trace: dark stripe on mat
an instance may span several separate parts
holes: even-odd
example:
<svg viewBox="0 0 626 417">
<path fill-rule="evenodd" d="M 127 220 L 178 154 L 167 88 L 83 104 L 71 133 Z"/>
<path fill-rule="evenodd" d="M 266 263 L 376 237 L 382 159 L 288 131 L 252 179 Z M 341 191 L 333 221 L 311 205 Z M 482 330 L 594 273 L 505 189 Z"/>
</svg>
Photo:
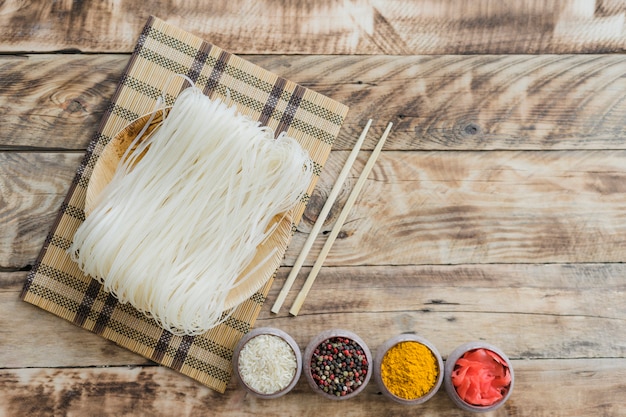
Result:
<svg viewBox="0 0 626 417">
<path fill-rule="evenodd" d="M 151 359 L 158 363 L 161 363 L 167 350 L 169 344 L 173 335 L 169 331 L 163 330 L 159 339 L 152 355 L 151 354 Z"/>
<path fill-rule="evenodd" d="M 219 56 L 215 65 L 210 75 L 206 85 L 203 91 L 203 93 L 209 97 L 212 97 L 213 91 L 217 88 L 220 79 L 226 68 L 228 62 L 231 56 L 231 54 L 225 51 L 222 51 Z"/>
<path fill-rule="evenodd" d="M 266 126 L 272 114 L 275 110 L 279 100 L 284 90 L 286 83 L 286 79 L 279 77 L 274 84 L 271 91 L 269 96 L 262 110 L 259 118 L 259 122 L 264 126 Z"/>
<path fill-rule="evenodd" d="M 282 131 L 287 131 L 295 117 L 296 112 L 301 102 L 305 92 L 305 88 L 299 85 L 297 85 L 292 95 L 277 127 L 275 132 L 276 138 Z"/>
<path fill-rule="evenodd" d="M 114 310 L 118 303 L 118 300 L 113 295 L 109 293 L 106 298 L 104 306 L 98 317 L 93 331 L 97 334 L 102 334 L 108 325 L 112 314 Z"/>
<path fill-rule="evenodd" d="M 212 48 L 212 45 L 205 42 L 202 43 L 187 74 L 187 76 L 195 82 L 197 82 L 201 72 L 208 58 L 210 52 Z"/>
<path fill-rule="evenodd" d="M 93 278 L 86 292 L 75 316 L 73 322 L 78 325 L 82 326 L 86 320 L 90 312 L 94 302 L 101 288 L 101 284 Z"/>
<path fill-rule="evenodd" d="M 194 336 L 183 336 L 174 358 L 172 364 L 172 368 L 178 371 L 181 369 L 187 357 L 190 348 L 194 340 Z"/>
</svg>

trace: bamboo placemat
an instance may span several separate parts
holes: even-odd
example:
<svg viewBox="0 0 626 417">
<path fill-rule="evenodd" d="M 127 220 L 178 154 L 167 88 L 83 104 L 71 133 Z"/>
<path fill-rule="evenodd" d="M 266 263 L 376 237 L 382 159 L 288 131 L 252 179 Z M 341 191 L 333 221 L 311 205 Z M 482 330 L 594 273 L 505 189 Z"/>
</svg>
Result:
<svg viewBox="0 0 626 417">
<path fill-rule="evenodd" d="M 21 296 L 25 300 L 156 362 L 189 376 L 219 392 L 224 392 L 232 374 L 231 360 L 234 347 L 241 337 L 251 329 L 261 309 L 273 280 L 240 305 L 226 322 L 200 336 L 176 336 L 162 329 L 153 321 L 127 304 L 119 304 L 116 298 L 104 291 L 98 282 L 84 275 L 66 253 L 72 241 L 74 232 L 84 219 L 85 194 L 92 170 L 104 147 L 113 136 L 136 118 L 151 111 L 169 81 L 165 97 L 170 106 L 185 85 L 182 77 L 172 77 L 173 74 L 186 74 L 209 96 L 232 100 L 241 112 L 270 127 L 277 133 L 285 130 L 308 150 L 316 166 L 316 174 L 305 197 L 295 211 L 294 226 L 298 224 L 347 112 L 346 106 L 280 77 L 157 18 L 151 17 L 145 26 L 95 136 L 92 140 L 33 269 L 26 280 Z"/>
</svg>

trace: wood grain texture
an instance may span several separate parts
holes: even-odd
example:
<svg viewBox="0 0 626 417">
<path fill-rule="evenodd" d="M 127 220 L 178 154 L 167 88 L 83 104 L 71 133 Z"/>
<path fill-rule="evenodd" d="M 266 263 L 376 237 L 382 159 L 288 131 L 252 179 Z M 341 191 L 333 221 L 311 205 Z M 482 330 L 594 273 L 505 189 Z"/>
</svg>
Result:
<svg viewBox="0 0 626 417">
<path fill-rule="evenodd" d="M 492 264 L 486 265 L 436 266 L 397 266 L 331 267 L 323 268 L 297 320 L 284 311 L 277 315 L 264 308 L 257 321 L 257 326 L 271 326 L 286 329 L 298 343 L 306 345 L 312 336 L 328 327 L 328 319 L 334 326 L 352 329 L 375 348 L 394 335 L 414 331 L 433 342 L 444 357 L 459 345 L 470 340 L 487 340 L 501 347 L 510 357 L 518 359 L 589 358 L 603 358 L 624 357 L 626 350 L 626 311 L 622 304 L 626 289 L 623 277 L 626 271 L 623 264 L 557 264 L 543 265 Z M 288 268 L 283 268 L 267 299 L 270 304 L 275 299 Z M 305 267 L 284 305 L 290 306 L 308 271 Z"/>
<path fill-rule="evenodd" d="M 256 325 L 275 327 L 288 331 L 303 349 L 314 335 L 328 328 L 328 320 L 333 320 L 333 325 L 355 331 L 374 349 L 394 335 L 406 332 L 417 332 L 435 344 L 444 357 L 457 346 L 469 340 L 484 339 L 496 344 L 514 359 L 531 359 L 619 358 L 626 356 L 626 307 L 623 302 L 626 292 L 626 284 L 623 279 L 626 269 L 625 264 L 569 264 L 555 265 L 490 264 L 486 265 L 436 266 L 390 266 L 328 267 L 323 268 L 297 320 L 289 315 L 288 309 L 310 268 L 305 268 L 287 298 L 285 307 L 278 316 L 269 311 L 289 271 L 288 267 L 281 268 Z M 0 367 L 42 367 L 124 365 L 147 364 L 146 360 L 112 344 L 101 338 L 19 300 L 25 272 L 0 273 L 0 317 L 13 317 L 10 322 L 3 321 L 0 330 Z M 25 339 L 38 349 L 23 349 Z"/>
<path fill-rule="evenodd" d="M 626 151 L 571 151 L 413 152 L 385 151 L 378 160 L 326 261 L 325 266 L 492 263 L 593 262 L 622 262 L 626 254 Z M 0 153 L 0 183 L 3 197 L 7 202 L 0 209 L 4 233 L 0 235 L 0 266 L 18 268 L 33 264 L 79 163 L 80 154 L 50 153 L 10 153 Z M 293 264 L 347 156 L 347 152 L 336 151 L 331 154 L 295 236 L 287 251 L 283 265 Z M 328 232 L 332 227 L 369 153 L 361 152 L 322 232 Z M 324 242 L 324 234 L 314 244 L 305 264 L 312 265 Z"/>
<path fill-rule="evenodd" d="M 394 122 L 394 131 L 385 150 L 458 150 L 539 149 L 623 149 L 626 130 L 622 122 L 626 109 L 626 61 L 620 55 L 530 55 L 500 56 L 306 57 L 296 60 L 291 57 L 259 57 L 259 65 L 271 66 L 285 77 L 319 89 L 341 102 L 351 103 L 349 115 L 335 149 L 350 149 L 366 121 L 371 117 L 375 119 L 372 136 L 363 147 L 371 150 L 389 120 Z"/>
<path fill-rule="evenodd" d="M 383 153 L 326 261 L 326 265 L 383 265 L 426 264 L 572 262 L 622 262 L 626 254 L 626 185 L 624 168 L 626 155 L 625 151 L 578 151 L 408 152 L 387 151 Z M 325 194 L 340 165 L 330 161 L 327 174 L 316 190 L 304 218 L 314 220 L 323 199 L 317 193 Z M 301 245 L 301 236 L 297 236 L 287 255 L 288 263 Z M 324 241 L 321 236 L 309 255 L 312 262 Z M 359 173 L 365 160 L 365 155 L 355 163 L 354 172 Z M 306 231 L 308 220 L 299 229 Z"/>
<path fill-rule="evenodd" d="M 32 148 L 85 149 L 89 140 L 96 131 L 103 113 L 111 98 L 120 76 L 129 59 L 129 55 L 42 55 L 12 56 L 0 56 L 0 128 L 3 133 L 0 140 L 0 150 L 10 148 Z"/>
<path fill-rule="evenodd" d="M 486 415 L 517 417 L 626 417 L 626 202 L 626 2 L 622 0 L 525 0 L 509 2 L 494 0 L 246 0 L 130 2 L 0 0 L 0 417 L 102 415 L 136 416 L 205 415 L 303 416 L 338 415 L 336 403 L 323 401 L 301 380 L 290 395 L 267 402 L 249 396 L 232 381 L 223 396 L 18 299 L 23 283 L 45 239 L 86 148 L 99 123 L 149 14 L 154 14 L 260 66 L 350 106 L 349 114 L 255 326 L 275 326 L 292 334 L 302 349 L 315 334 L 332 326 L 350 328 L 365 339 L 374 352 L 390 336 L 413 331 L 433 342 L 445 358 L 460 343 L 483 339 L 500 347 L 513 359 L 517 386 L 504 408 Z M 395 125 L 391 136 L 297 318 L 287 312 L 325 240 L 319 236 L 279 315 L 269 311 L 359 133 L 369 118 L 376 120 L 347 182 L 321 231 L 329 233 L 376 141 L 390 120 Z M 420 407 L 408 408 L 386 400 L 372 383 L 356 401 L 345 402 L 341 416 L 472 416 L 454 407 L 443 390 Z"/>
<path fill-rule="evenodd" d="M 20 299 L 19 294 L 26 278 L 26 272 L 0 272 L 0 315 L 3 319 L 0 323 L 0 368 L 9 368 L 87 366 L 115 366 L 152 364 L 153 363 L 99 336 L 61 319 Z"/>
<path fill-rule="evenodd" d="M 20 269 L 32 264 L 41 248 L 67 192 L 82 157 L 81 153 L 26 153 L 0 152 L 0 268 Z"/>
<path fill-rule="evenodd" d="M 320 400 L 302 379 L 288 395 L 270 401 L 253 398 L 231 384 L 225 395 L 217 394 L 194 383 L 189 379 L 160 367 L 109 368 L 21 369 L 0 371 L 0 414 L 39 416 L 57 415 L 61 416 L 99 414 L 122 416 L 188 416 L 207 415 L 234 416 L 251 415 L 260 416 L 293 415 L 301 416 L 338 415 L 337 402 Z M 493 416 L 532 417 L 545 416 L 564 417 L 588 415 L 601 416 L 626 416 L 626 401 L 622 393 L 626 387 L 623 376 L 626 372 L 626 360 L 620 359 L 513 361 L 516 377 L 516 385 L 509 401 L 499 410 L 488 415 Z M 413 411 L 404 405 L 393 403 L 380 395 L 375 384 L 370 383 L 357 399 L 341 405 L 341 416 L 357 416 L 369 415 L 404 416 Z M 442 389 L 429 401 L 419 406 L 419 416 L 444 415 L 454 417 L 475 415 L 456 408 Z M 37 396 L 37 401 L 32 401 L 33 394 Z M 572 398 L 564 403 L 563 398 Z"/>
<path fill-rule="evenodd" d="M 135 2 L 124 0 L 113 2 L 84 1 L 78 2 L 24 2 L 17 0 L 6 0 L 0 7 L 0 43 L 4 52 L 75 50 L 86 52 L 130 52 L 147 18 L 152 14 L 235 53 L 293 54 L 452 54 L 553 53 L 600 53 L 625 51 L 626 43 L 623 5 L 612 0 L 586 1 L 573 0 L 501 2 L 497 0 L 464 1 L 406 0 L 327 0 L 314 2 L 265 0 L 207 1 L 183 4 L 177 1 Z"/>
<path fill-rule="evenodd" d="M 333 149 L 351 149 L 369 117 L 376 119 L 372 131 L 363 148 L 372 150 L 389 120 L 394 122 L 394 132 L 385 150 L 598 149 L 626 149 L 626 125 L 622 122 L 626 109 L 626 57 L 622 55 L 578 55 L 516 56 L 246 56 L 249 60 L 284 77 L 344 103 L 350 103 L 350 111 Z M 96 128 L 128 60 L 127 55 L 29 55 L 0 57 L 0 131 L 0 149 L 48 148 L 85 149 Z"/>
</svg>

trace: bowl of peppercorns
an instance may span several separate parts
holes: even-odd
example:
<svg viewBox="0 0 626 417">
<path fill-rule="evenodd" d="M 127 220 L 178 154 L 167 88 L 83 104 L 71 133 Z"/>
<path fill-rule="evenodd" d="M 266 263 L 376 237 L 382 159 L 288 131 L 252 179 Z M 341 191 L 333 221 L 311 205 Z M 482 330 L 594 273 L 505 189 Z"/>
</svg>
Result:
<svg viewBox="0 0 626 417">
<path fill-rule="evenodd" d="M 312 339 L 305 349 L 303 364 L 303 373 L 308 383 L 315 392 L 327 398 L 337 400 L 345 400 L 353 397 L 362 391 L 370 380 L 372 357 L 370 350 L 362 339 L 357 335 L 349 331 L 341 329 L 333 329 L 322 332 Z"/>
</svg>

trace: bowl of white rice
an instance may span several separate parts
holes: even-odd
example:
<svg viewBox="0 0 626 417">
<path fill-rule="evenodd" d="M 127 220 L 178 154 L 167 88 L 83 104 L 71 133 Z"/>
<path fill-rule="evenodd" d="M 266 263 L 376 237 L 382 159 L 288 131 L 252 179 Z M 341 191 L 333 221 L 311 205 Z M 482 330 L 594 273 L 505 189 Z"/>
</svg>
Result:
<svg viewBox="0 0 626 417">
<path fill-rule="evenodd" d="M 300 378 L 302 366 L 302 358 L 300 350 L 294 339 L 287 333 L 279 329 L 268 327 L 261 327 L 248 332 L 238 343 L 233 354 L 233 363 L 234 375 L 239 384 L 248 392 L 257 397 L 270 399 L 282 396 L 292 390 Z"/>
</svg>

